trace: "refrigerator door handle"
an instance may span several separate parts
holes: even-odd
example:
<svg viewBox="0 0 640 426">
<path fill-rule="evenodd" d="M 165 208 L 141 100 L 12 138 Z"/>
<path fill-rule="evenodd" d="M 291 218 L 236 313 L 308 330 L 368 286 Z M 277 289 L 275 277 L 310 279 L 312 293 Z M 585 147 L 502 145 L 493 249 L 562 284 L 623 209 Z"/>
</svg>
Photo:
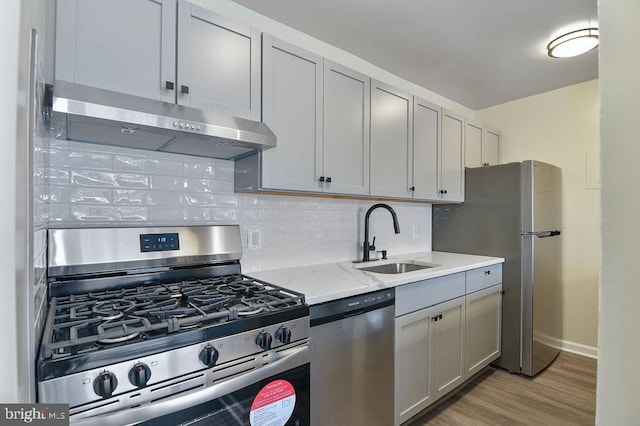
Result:
<svg viewBox="0 0 640 426">
<path fill-rule="evenodd" d="M 561 231 L 557 230 L 552 230 L 554 231 L 541 231 L 533 232 L 529 231 L 520 233 L 521 236 L 536 236 L 539 238 L 543 238 L 557 236 L 561 234 Z"/>
</svg>

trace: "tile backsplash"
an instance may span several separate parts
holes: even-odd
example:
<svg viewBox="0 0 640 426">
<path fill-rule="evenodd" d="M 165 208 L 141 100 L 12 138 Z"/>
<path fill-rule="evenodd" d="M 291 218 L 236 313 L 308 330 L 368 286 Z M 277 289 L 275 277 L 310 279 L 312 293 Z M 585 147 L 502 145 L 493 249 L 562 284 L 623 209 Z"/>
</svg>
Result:
<svg viewBox="0 0 640 426">
<path fill-rule="evenodd" d="M 365 211 L 377 201 L 294 196 L 234 193 L 234 163 L 229 161 L 108 146 L 53 140 L 36 163 L 35 177 L 37 201 L 48 206 L 38 210 L 38 220 L 49 223 L 50 227 L 63 226 L 174 225 L 197 224 L 240 224 L 243 241 L 242 271 L 247 272 L 361 258 Z M 390 214 L 380 208 L 371 214 L 370 237 L 376 236 L 376 247 L 394 254 L 431 250 L 431 204 L 388 202 L 397 213 L 401 229 L 401 234 L 394 234 Z M 261 230 L 260 248 L 247 248 L 247 229 Z"/>
</svg>

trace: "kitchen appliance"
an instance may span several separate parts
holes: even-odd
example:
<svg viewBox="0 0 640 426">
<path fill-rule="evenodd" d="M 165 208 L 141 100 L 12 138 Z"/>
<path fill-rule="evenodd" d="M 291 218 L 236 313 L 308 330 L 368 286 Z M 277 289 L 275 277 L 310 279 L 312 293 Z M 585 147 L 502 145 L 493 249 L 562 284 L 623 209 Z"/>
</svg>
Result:
<svg viewBox="0 0 640 426">
<path fill-rule="evenodd" d="M 384 426 L 392 425 L 394 418 L 394 357 L 394 308 L 395 292 L 393 288 L 310 306 L 311 324 L 311 391 L 313 397 L 311 403 L 311 418 L 313 426 L 359 425 Z"/>
<path fill-rule="evenodd" d="M 562 293 L 561 286 L 562 264 L 562 210 L 561 169 L 553 165 L 533 160 L 494 166 L 466 169 L 465 184 L 465 203 L 458 205 L 433 205 L 433 250 L 504 257 L 503 284 L 502 355 L 494 364 L 510 371 L 533 376 L 550 364 L 558 354 L 562 328 Z"/>
<path fill-rule="evenodd" d="M 48 87 L 49 92 L 47 102 L 51 119 L 50 126 L 56 130 L 61 138 L 68 140 L 184 154 L 225 159 L 236 159 L 276 146 L 276 137 L 265 123 L 222 115 L 207 111 L 165 102 L 57 80 L 53 87 Z"/>
<path fill-rule="evenodd" d="M 39 403 L 69 403 L 71 423 L 77 424 L 122 425 L 126 424 L 309 425 L 310 398 L 308 337 L 309 333 L 309 310 L 302 295 L 240 274 L 241 243 L 238 225 L 177 227 L 50 229 L 48 235 L 48 262 L 49 307 L 37 363 Z"/>
</svg>

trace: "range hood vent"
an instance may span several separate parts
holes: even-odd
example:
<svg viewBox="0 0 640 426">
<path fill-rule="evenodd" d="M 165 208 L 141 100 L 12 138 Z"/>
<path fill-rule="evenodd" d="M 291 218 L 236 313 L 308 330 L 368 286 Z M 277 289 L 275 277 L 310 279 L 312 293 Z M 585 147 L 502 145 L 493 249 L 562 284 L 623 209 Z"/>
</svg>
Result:
<svg viewBox="0 0 640 426">
<path fill-rule="evenodd" d="M 276 146 L 276 138 L 266 124 L 241 118 L 224 116 L 212 112 L 67 82 L 57 80 L 53 87 L 48 87 L 48 115 L 58 138 L 68 140 L 167 152 L 230 160 L 238 159 L 262 150 Z"/>
</svg>

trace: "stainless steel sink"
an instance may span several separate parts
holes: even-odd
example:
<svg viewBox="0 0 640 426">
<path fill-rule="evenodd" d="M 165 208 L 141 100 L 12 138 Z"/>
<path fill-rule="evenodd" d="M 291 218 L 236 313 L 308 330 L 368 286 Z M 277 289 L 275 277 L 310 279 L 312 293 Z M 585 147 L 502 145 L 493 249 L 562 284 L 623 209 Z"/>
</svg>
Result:
<svg viewBox="0 0 640 426">
<path fill-rule="evenodd" d="M 401 262 L 396 263 L 380 264 L 379 265 L 363 267 L 357 268 L 360 270 L 377 273 L 388 274 L 400 274 L 420 270 L 436 267 L 441 265 L 431 264 L 409 263 Z"/>
</svg>

